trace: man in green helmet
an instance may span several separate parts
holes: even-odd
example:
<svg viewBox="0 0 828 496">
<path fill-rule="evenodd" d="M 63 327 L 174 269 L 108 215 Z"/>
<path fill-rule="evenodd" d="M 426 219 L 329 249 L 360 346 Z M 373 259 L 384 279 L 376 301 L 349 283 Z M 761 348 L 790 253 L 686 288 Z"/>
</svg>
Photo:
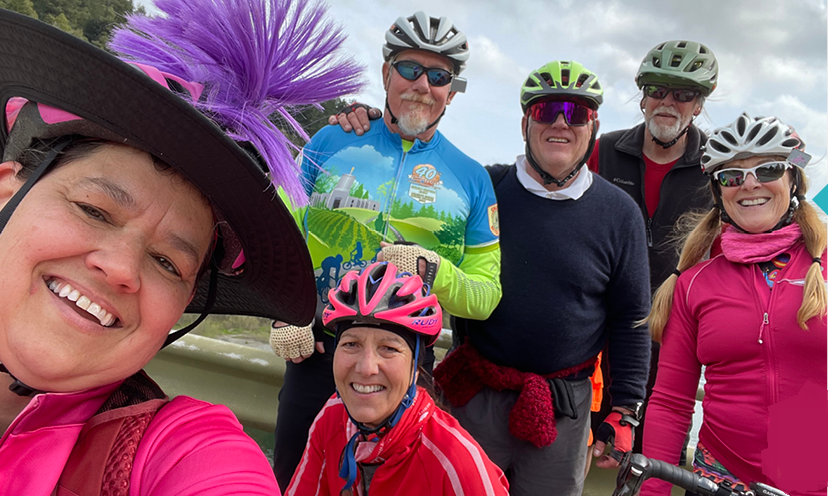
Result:
<svg viewBox="0 0 828 496">
<path fill-rule="evenodd" d="M 451 412 L 509 477 L 511 495 L 557 494 L 580 495 L 583 489 L 592 387 L 589 379 L 599 352 L 608 344 L 614 381 L 611 386 L 613 410 L 596 435 L 602 446 L 614 438 L 614 448 L 596 464 L 611 468 L 631 446 L 632 430 L 645 389 L 650 348 L 647 328 L 635 325 L 649 310 L 649 287 L 644 224 L 635 204 L 627 195 L 583 166 L 593 147 L 598 127 L 597 111 L 604 94 L 596 75 L 575 61 L 554 61 L 531 73 L 523 85 L 520 98 L 525 151 L 512 166 L 497 165 L 489 167 L 499 204 L 503 299 L 486 321 L 457 320 L 465 341 L 435 369 L 435 380 L 452 406 Z"/>
<path fill-rule="evenodd" d="M 642 92 L 640 106 L 645 122 L 631 129 L 602 134 L 588 163 L 589 168 L 625 191 L 636 201 L 646 224 L 651 287 L 654 292 L 676 267 L 679 256 L 670 241 L 674 226 L 680 216 L 690 210 L 709 210 L 711 199 L 705 187 L 708 181 L 700 166 L 702 147 L 707 141 L 706 135 L 692 123 L 701 112 L 706 99 L 716 87 L 718 79 L 718 62 L 710 49 L 697 42 L 678 40 L 661 43 L 651 50 L 642 61 L 635 79 Z M 658 360 L 658 344 L 653 342 L 648 397 L 654 384 Z M 635 450 L 640 452 L 644 435 L 642 423 L 636 431 Z M 599 412 L 593 422 L 600 422 L 603 417 Z"/>
</svg>

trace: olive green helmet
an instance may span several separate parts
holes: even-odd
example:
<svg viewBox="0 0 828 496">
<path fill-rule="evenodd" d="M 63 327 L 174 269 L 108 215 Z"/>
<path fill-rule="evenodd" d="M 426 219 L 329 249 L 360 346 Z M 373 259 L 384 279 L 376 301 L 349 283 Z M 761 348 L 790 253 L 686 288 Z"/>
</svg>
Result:
<svg viewBox="0 0 828 496">
<path fill-rule="evenodd" d="M 701 43 L 690 41 L 675 40 L 662 43 L 651 50 L 644 59 L 639 68 L 635 79 L 639 89 L 648 84 L 669 85 L 675 87 L 685 87 L 699 90 L 706 98 L 716 88 L 718 75 L 718 64 L 713 52 Z"/>
<path fill-rule="evenodd" d="M 532 104 L 542 99 L 552 96 L 576 97 L 585 101 L 594 111 L 603 103 L 603 90 L 596 75 L 577 62 L 573 61 L 552 61 L 534 71 L 528 76 L 521 89 L 520 102 L 524 115 Z"/>
</svg>

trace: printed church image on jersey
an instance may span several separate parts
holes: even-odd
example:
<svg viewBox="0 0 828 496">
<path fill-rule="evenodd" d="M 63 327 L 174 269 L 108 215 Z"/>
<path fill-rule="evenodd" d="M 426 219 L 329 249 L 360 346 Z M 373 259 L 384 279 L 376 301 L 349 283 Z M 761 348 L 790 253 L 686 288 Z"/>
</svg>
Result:
<svg viewBox="0 0 828 496">
<path fill-rule="evenodd" d="M 352 175 L 353 167 L 349 173 L 342 175 L 337 184 L 331 192 L 327 193 L 312 193 L 310 200 L 310 205 L 316 207 L 331 209 L 346 208 L 359 208 L 376 211 L 380 210 L 379 202 L 364 198 L 350 196 L 351 190 L 355 183 L 356 178 Z"/>
</svg>

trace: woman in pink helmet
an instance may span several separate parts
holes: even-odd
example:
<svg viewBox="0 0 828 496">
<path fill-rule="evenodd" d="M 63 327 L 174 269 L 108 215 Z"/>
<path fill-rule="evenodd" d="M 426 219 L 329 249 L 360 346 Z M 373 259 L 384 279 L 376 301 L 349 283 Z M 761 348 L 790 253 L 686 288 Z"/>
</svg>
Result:
<svg viewBox="0 0 828 496">
<path fill-rule="evenodd" d="M 133 16 L 117 33 L 110 47 L 121 59 L 39 21 L 0 8 L 0 310 L 0 494 L 34 496 L 65 495 L 279 495 L 279 489 L 267 459 L 227 408 L 182 395 L 170 400 L 142 369 L 158 351 L 194 326 L 169 334 L 183 312 L 249 314 L 307 325 L 315 311 L 313 272 L 305 243 L 274 189 L 301 192 L 286 139 L 267 118 L 277 112 L 289 118 L 284 106 L 315 103 L 354 90 L 359 73 L 352 63 L 331 58 L 343 37 L 324 21 L 324 11 L 301 0 L 164 0 L 158 17 Z"/>
<path fill-rule="evenodd" d="M 437 407 L 427 390 L 417 386 L 418 368 L 424 348 L 436 342 L 442 327 L 442 310 L 436 298 L 418 276 L 399 271 L 392 263 L 375 263 L 361 271 L 348 273 L 329 295 L 330 303 L 323 313 L 324 325 L 337 333 L 333 369 L 337 392 L 326 404 L 311 427 L 308 444 L 286 494 L 291 495 L 315 494 L 320 495 L 358 494 L 387 495 L 508 495 L 508 483 L 504 475 L 455 419 Z"/>
</svg>

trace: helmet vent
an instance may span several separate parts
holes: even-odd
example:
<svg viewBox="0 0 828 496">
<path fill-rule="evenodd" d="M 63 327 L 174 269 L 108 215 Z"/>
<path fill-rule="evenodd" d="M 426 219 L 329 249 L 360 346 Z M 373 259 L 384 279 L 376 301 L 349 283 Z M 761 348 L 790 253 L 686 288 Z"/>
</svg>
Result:
<svg viewBox="0 0 828 496">
<path fill-rule="evenodd" d="M 687 44 L 687 42 L 685 41 L 679 41 L 677 45 L 678 48 L 686 48 Z"/>
<path fill-rule="evenodd" d="M 565 87 L 569 87 L 570 71 L 569 69 L 564 69 L 562 70 L 561 71 L 561 79 L 562 85 Z"/>
<path fill-rule="evenodd" d="M 589 75 L 584 73 L 582 73 L 579 77 L 576 83 L 576 87 L 578 88 L 582 87 L 585 82 L 589 79 Z"/>
<path fill-rule="evenodd" d="M 738 145 L 738 142 L 734 136 L 730 133 L 726 131 L 723 131 L 719 134 L 729 143 L 734 146 Z"/>
<path fill-rule="evenodd" d="M 670 67 L 679 67 L 681 63 L 682 59 L 681 55 L 676 54 L 671 57 L 670 63 Z"/>
<path fill-rule="evenodd" d="M 687 72 L 693 72 L 701 68 L 704 62 L 700 60 L 696 60 L 687 68 Z"/>
<path fill-rule="evenodd" d="M 659 50 L 659 51 L 663 50 L 663 49 L 666 44 L 667 43 L 663 43 L 659 45 L 658 45 L 655 50 Z"/>
<path fill-rule="evenodd" d="M 780 146 L 787 147 L 797 148 L 801 145 L 801 141 L 795 138 L 791 138 L 786 140 Z"/>
<path fill-rule="evenodd" d="M 747 119 L 743 116 L 738 119 L 737 124 L 737 130 L 740 136 L 742 136 L 745 134 L 747 122 Z"/>
<path fill-rule="evenodd" d="M 707 49 L 704 45 L 700 45 L 699 48 L 699 53 L 701 54 L 705 54 L 707 53 Z"/>
<path fill-rule="evenodd" d="M 541 73 L 540 75 L 542 80 L 546 82 L 549 86 L 553 86 L 554 82 L 552 76 L 548 73 Z"/>
<path fill-rule="evenodd" d="M 654 56 L 652 59 L 652 65 L 657 68 L 661 68 L 661 62 L 660 58 Z"/>
<path fill-rule="evenodd" d="M 774 126 L 770 128 L 770 129 L 759 141 L 757 144 L 760 146 L 762 146 L 766 144 L 771 141 L 778 131 L 778 127 Z"/>
<path fill-rule="evenodd" d="M 732 150 L 725 145 L 715 140 L 711 139 L 708 142 L 708 146 L 709 146 L 717 151 L 721 153 L 730 153 L 731 151 Z"/>
<path fill-rule="evenodd" d="M 594 83 L 592 84 L 590 88 L 597 91 L 600 91 L 601 89 L 600 83 L 596 79 Z"/>
<path fill-rule="evenodd" d="M 750 142 L 753 141 L 758 134 L 760 132 L 761 128 L 760 126 L 754 126 L 749 132 L 746 138 L 746 142 Z"/>
</svg>

